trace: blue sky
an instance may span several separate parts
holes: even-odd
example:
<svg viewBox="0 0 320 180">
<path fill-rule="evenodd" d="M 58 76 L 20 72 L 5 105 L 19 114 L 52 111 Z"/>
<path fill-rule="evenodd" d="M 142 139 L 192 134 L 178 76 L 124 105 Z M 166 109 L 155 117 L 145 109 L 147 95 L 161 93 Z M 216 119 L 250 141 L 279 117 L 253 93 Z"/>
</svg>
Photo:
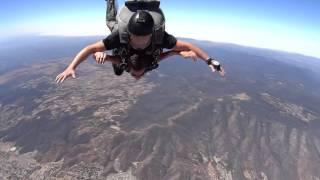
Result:
<svg viewBox="0 0 320 180">
<path fill-rule="evenodd" d="M 167 22 L 166 26 L 169 33 L 180 37 L 184 37 L 221 42 L 226 42 L 258 47 L 268 48 L 300 53 L 317 57 L 320 57 L 320 0 L 307 0 L 303 1 L 293 0 L 225 0 L 221 1 L 213 0 L 189 1 L 169 0 L 161 0 L 161 6 L 166 16 Z M 53 1 L 45 0 L 11 0 L 9 1 L 1 1 L 0 6 L 0 40 L 14 36 L 27 35 L 61 35 L 68 36 L 91 35 L 106 35 L 109 33 L 105 25 L 105 0 L 57 0 Z M 124 0 L 118 0 L 119 7 L 123 6 Z"/>
</svg>

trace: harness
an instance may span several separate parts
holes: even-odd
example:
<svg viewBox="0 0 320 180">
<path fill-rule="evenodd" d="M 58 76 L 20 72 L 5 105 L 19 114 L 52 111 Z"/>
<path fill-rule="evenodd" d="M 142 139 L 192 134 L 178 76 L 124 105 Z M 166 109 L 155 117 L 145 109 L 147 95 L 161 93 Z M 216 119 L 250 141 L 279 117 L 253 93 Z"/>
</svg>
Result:
<svg viewBox="0 0 320 180">
<path fill-rule="evenodd" d="M 122 69 L 128 72 L 130 72 L 131 68 L 130 68 L 129 64 L 131 60 L 131 56 L 135 54 L 133 51 L 133 48 L 128 44 L 130 43 L 125 43 L 127 44 L 123 44 L 118 48 L 113 50 L 113 54 L 119 56 L 121 60 L 121 62 L 119 66 Z M 159 58 L 162 52 L 163 52 L 163 48 L 160 48 L 160 46 L 156 45 L 152 39 L 151 46 L 152 47 L 148 46 L 145 52 L 146 55 L 151 55 L 152 57 L 151 62 L 149 66 L 145 67 L 145 73 L 149 71 L 151 71 L 158 68 L 159 66 L 158 61 L 159 63 Z"/>
</svg>

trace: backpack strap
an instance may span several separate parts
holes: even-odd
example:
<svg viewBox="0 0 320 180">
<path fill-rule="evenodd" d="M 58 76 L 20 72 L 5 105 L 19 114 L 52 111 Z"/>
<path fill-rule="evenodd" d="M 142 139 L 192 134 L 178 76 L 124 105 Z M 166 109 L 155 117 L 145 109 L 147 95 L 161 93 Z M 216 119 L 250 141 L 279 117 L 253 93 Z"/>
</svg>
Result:
<svg viewBox="0 0 320 180">
<path fill-rule="evenodd" d="M 126 70 L 128 73 L 130 70 L 128 64 L 130 56 L 130 48 L 128 44 L 122 44 L 121 46 L 113 50 L 113 55 L 120 56 L 121 61 L 120 65 L 119 65 L 121 69 Z"/>
<path fill-rule="evenodd" d="M 158 68 L 159 66 L 158 61 L 159 63 L 159 58 L 162 52 L 163 52 L 163 48 L 162 48 L 154 41 L 152 41 L 151 48 L 152 49 L 145 53 L 152 55 L 153 59 L 152 58 L 151 66 L 147 67 L 146 68 L 146 72 L 151 71 Z"/>
</svg>

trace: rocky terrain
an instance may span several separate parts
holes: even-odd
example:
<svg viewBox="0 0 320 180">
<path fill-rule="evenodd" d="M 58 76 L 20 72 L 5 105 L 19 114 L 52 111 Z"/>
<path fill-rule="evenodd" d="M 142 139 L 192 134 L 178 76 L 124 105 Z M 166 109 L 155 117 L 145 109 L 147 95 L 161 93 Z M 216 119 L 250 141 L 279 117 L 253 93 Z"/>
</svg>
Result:
<svg viewBox="0 0 320 180">
<path fill-rule="evenodd" d="M 98 65 L 86 62 L 80 66 L 76 79 L 71 79 L 60 85 L 55 84 L 54 78 L 67 64 L 70 60 L 65 58 L 51 62 L 35 64 L 13 70 L 0 75 L 0 179 L 97 179 L 118 180 L 122 179 L 157 180 L 225 180 L 257 180 L 289 179 L 313 180 L 320 179 L 320 109 L 319 82 L 312 73 L 294 65 L 290 65 L 269 57 L 257 56 L 245 53 L 214 44 L 202 44 L 203 47 L 222 59 L 227 70 L 227 78 L 221 78 L 211 73 L 203 63 L 177 59 L 167 60 L 155 71 L 138 81 L 126 74 L 120 77 L 114 76 L 110 65 Z"/>
</svg>

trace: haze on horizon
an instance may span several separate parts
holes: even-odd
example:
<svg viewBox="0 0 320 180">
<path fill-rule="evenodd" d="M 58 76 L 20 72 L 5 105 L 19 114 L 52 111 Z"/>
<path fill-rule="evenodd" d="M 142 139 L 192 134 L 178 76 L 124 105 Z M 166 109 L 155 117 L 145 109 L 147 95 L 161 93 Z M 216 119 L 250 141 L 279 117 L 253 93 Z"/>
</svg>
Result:
<svg viewBox="0 0 320 180">
<path fill-rule="evenodd" d="M 303 54 L 320 58 L 320 53 L 319 49 L 320 45 L 320 14 L 318 11 L 320 8 L 320 1 L 312 0 L 305 1 L 291 0 L 276 1 L 276 0 L 261 1 L 247 0 L 242 1 L 230 0 L 223 1 L 211 0 L 205 0 L 200 3 L 196 1 L 181 1 L 177 0 L 167 1 L 161 0 L 161 6 L 166 16 L 166 25 L 167 31 L 175 36 L 220 42 L 232 43 L 249 46 L 280 50 Z M 104 36 L 110 34 L 105 25 L 105 1 L 77 1 L 73 0 L 67 1 L 60 0 L 52 1 L 26 0 L 22 2 L 17 0 L 1 2 L 0 23 L 1 21 L 0 35 L 0 40 L 9 39 L 13 37 L 27 35 L 47 35 L 70 36 L 81 36 L 100 35 Z M 120 7 L 125 3 L 121 0 L 118 3 Z"/>
</svg>

